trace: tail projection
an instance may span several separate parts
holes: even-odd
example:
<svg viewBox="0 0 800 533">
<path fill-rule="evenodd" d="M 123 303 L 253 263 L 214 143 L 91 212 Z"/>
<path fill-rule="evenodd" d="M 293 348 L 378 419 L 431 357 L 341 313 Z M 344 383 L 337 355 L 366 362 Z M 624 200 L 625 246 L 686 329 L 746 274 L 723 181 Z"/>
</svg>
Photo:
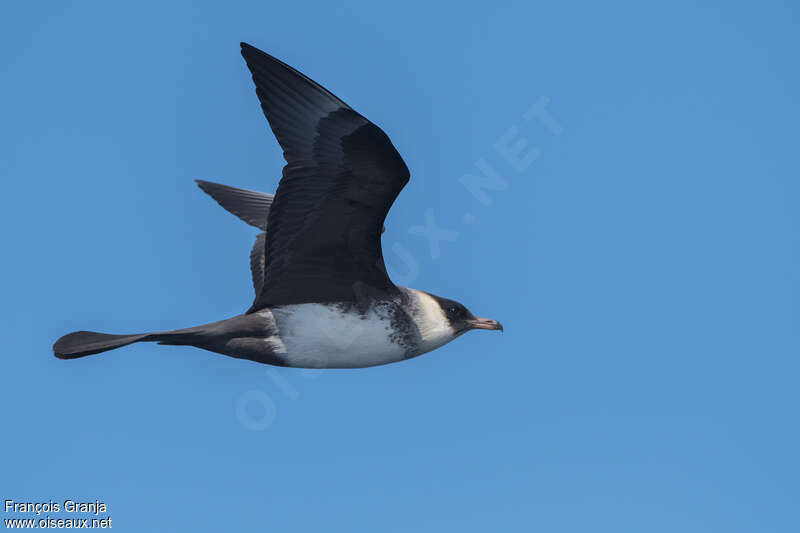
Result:
<svg viewBox="0 0 800 533">
<path fill-rule="evenodd" d="M 126 335 L 115 335 L 84 331 L 78 331 L 66 335 L 57 340 L 53 347 L 53 350 L 56 357 L 62 359 L 72 359 L 99 353 L 149 339 L 150 334 Z"/>
<path fill-rule="evenodd" d="M 79 331 L 70 333 L 57 340 L 53 346 L 54 355 L 60 359 L 73 359 L 100 353 L 139 342 L 157 342 L 161 344 L 180 345 L 199 345 L 202 341 L 205 327 L 200 327 L 161 333 L 118 335 L 86 331 Z"/>
<path fill-rule="evenodd" d="M 272 315 L 256 314 L 234 316 L 229 319 L 188 328 L 162 332 L 122 335 L 117 335 L 86 331 L 79 331 L 67 334 L 56 341 L 53 347 L 54 355 L 60 359 L 74 359 L 111 350 L 139 342 L 154 342 L 167 345 L 187 345 L 234 357 L 275 364 L 281 363 L 273 357 L 272 350 L 262 339 L 278 334 Z"/>
</svg>

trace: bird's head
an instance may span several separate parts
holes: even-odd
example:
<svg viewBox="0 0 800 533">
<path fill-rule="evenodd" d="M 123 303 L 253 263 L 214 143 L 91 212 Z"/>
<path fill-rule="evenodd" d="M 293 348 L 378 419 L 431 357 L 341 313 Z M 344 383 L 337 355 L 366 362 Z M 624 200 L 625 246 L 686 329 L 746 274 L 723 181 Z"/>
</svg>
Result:
<svg viewBox="0 0 800 533">
<path fill-rule="evenodd" d="M 421 339 L 421 353 L 437 348 L 466 332 L 474 329 L 495 330 L 503 330 L 502 325 L 496 320 L 476 317 L 462 304 L 454 300 L 440 297 L 424 292 L 410 289 L 413 302 L 411 309 L 411 313 L 418 329 Z"/>
<path fill-rule="evenodd" d="M 504 331 L 501 323 L 492 319 L 476 317 L 462 304 L 454 300 L 437 297 L 434 297 L 438 304 L 455 335 L 459 335 L 468 331 L 477 329 L 488 330 L 495 330 Z"/>
</svg>

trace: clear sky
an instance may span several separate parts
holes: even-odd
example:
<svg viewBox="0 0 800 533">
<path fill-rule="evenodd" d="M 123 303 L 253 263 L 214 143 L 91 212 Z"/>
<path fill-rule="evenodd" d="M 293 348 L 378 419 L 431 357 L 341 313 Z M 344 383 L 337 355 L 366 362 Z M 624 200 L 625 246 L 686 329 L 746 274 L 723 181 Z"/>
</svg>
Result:
<svg viewBox="0 0 800 533">
<path fill-rule="evenodd" d="M 646 6 L 639 2 L 530 2 L 521 5 L 418 2 L 253 3 L 181 2 L 16 2 L 0 7 L 0 174 L 3 183 L 2 350 L 0 497 L 17 501 L 102 500 L 117 531 L 287 531 L 790 532 L 800 530 L 798 261 L 800 77 L 800 9 L 791 2 L 672 2 Z M 244 40 L 276 56 L 320 82 L 387 132 L 413 174 L 387 219 L 383 245 L 395 282 L 461 300 L 477 314 L 502 320 L 506 333 L 474 332 L 420 359 L 372 369 L 317 372 L 273 368 L 192 349 L 144 344 L 74 361 L 55 360 L 50 347 L 58 336 L 78 328 L 121 333 L 184 327 L 233 316 L 251 305 L 248 252 L 257 231 L 221 209 L 192 183 L 199 178 L 272 193 L 284 161 L 261 112 L 237 43 Z"/>
</svg>

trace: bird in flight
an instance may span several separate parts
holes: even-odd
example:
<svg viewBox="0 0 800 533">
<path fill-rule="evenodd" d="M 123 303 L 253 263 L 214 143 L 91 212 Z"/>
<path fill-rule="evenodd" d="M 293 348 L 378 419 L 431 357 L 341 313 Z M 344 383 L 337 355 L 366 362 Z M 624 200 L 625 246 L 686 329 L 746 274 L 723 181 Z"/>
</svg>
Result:
<svg viewBox="0 0 800 533">
<path fill-rule="evenodd" d="M 255 82 L 257 98 L 287 161 L 274 196 L 202 181 L 197 184 L 226 209 L 260 230 L 249 259 L 256 299 L 243 315 L 195 327 L 164 332 L 118 335 L 79 331 L 62 336 L 52 347 L 57 358 L 73 359 L 145 341 L 168 345 L 188 345 L 233 357 L 271 365 L 306 368 L 356 368 L 380 365 L 408 359 L 438 348 L 472 329 L 503 330 L 499 321 L 475 317 L 462 303 L 421 291 L 394 285 L 387 275 L 381 247 L 384 220 L 392 203 L 410 178 L 408 169 L 386 133 L 317 83 L 291 67 L 244 42 L 240 49 Z"/>
</svg>

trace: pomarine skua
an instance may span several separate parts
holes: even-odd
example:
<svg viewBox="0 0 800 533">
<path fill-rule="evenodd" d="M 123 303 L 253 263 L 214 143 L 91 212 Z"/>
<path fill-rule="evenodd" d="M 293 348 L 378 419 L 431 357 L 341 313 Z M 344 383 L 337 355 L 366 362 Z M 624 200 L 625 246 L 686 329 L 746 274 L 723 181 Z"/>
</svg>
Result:
<svg viewBox="0 0 800 533">
<path fill-rule="evenodd" d="M 360 368 L 396 362 L 427 353 L 474 329 L 503 330 L 499 321 L 475 317 L 463 304 L 422 291 L 394 285 L 387 275 L 381 248 L 381 235 L 388 210 L 410 177 L 408 168 L 385 133 L 326 89 L 293 68 L 244 42 L 240 50 L 252 75 L 261 107 L 287 161 L 274 196 L 202 181 L 197 184 L 226 209 L 260 230 L 249 259 L 256 299 L 243 315 L 195 327 L 163 332 L 122 335 L 80 331 L 62 336 L 52 347 L 57 358 L 73 359 L 145 341 L 168 345 L 188 345 L 240 359 L 280 366 L 308 368 Z"/>
</svg>

